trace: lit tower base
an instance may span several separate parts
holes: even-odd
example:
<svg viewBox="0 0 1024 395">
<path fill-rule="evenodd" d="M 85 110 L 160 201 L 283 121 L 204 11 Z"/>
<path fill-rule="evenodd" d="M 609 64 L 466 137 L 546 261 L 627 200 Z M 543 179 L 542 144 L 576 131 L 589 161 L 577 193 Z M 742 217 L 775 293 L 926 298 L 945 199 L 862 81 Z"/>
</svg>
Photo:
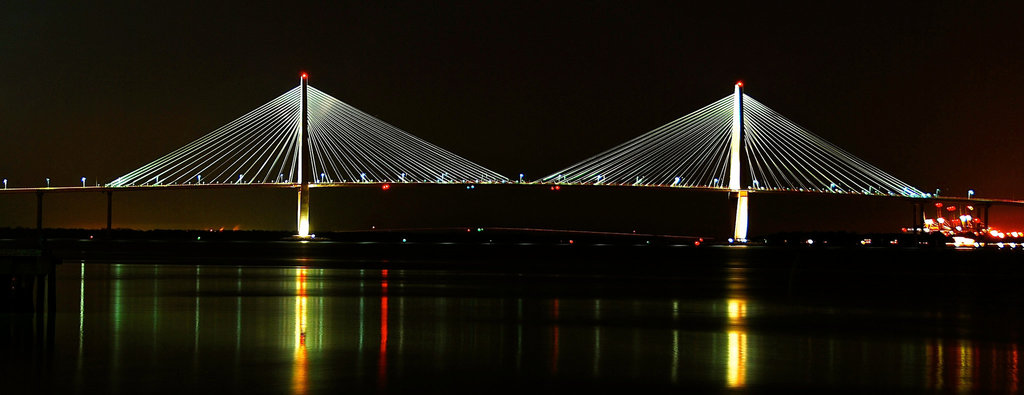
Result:
<svg viewBox="0 0 1024 395">
<path fill-rule="evenodd" d="M 301 73 L 301 130 L 299 134 L 297 147 L 299 158 L 298 179 L 299 187 L 298 194 L 297 233 L 296 237 L 305 239 L 310 237 L 309 215 L 309 179 L 308 174 L 310 167 L 309 156 L 305 149 L 308 139 L 308 122 L 307 99 L 308 73 Z"/>
<path fill-rule="evenodd" d="M 742 82 L 736 82 L 734 90 L 733 123 L 731 133 L 731 143 L 729 177 L 729 184 L 730 194 L 736 196 L 736 211 L 733 238 L 736 243 L 746 243 L 748 227 L 748 191 L 742 188 L 741 184 L 742 180 L 741 175 L 742 168 L 741 159 L 741 153 L 744 148 L 744 140 L 743 99 Z"/>
</svg>

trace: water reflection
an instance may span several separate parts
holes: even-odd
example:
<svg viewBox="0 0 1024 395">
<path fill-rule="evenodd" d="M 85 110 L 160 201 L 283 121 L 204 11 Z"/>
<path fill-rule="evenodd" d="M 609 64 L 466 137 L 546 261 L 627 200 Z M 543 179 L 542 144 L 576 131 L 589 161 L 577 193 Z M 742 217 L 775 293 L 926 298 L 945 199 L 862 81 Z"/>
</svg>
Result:
<svg viewBox="0 0 1024 395">
<path fill-rule="evenodd" d="M 182 390 L 213 392 L 245 387 L 261 392 L 303 394 L 344 387 L 356 392 L 401 391 L 428 380 L 454 385 L 469 383 L 587 383 L 652 387 L 720 387 L 724 389 L 760 390 L 764 385 L 809 388 L 892 388 L 964 392 L 1019 391 L 1018 342 L 997 327 L 969 325 L 979 312 L 949 321 L 932 320 L 945 312 L 928 310 L 900 313 L 904 320 L 918 319 L 929 332 L 895 333 L 842 327 L 852 321 L 871 328 L 890 324 L 893 310 L 854 310 L 857 319 L 831 324 L 845 308 L 841 305 L 813 306 L 786 305 L 751 292 L 752 269 L 740 264 L 728 266 L 712 292 L 690 292 L 671 281 L 645 278 L 641 285 L 626 287 L 616 278 L 512 277 L 503 274 L 304 268 L 75 264 L 60 267 L 58 321 L 52 381 L 58 386 L 92 388 L 102 392 L 130 392 L 145 380 L 176 383 Z"/>
<path fill-rule="evenodd" d="M 308 299 L 306 286 L 307 272 L 307 268 L 297 268 L 296 273 L 295 323 L 294 333 L 295 337 L 295 346 L 292 385 L 292 392 L 296 394 L 306 394 L 308 387 L 308 356 L 306 347 L 307 329 L 307 307 Z"/>
<path fill-rule="evenodd" d="M 746 297 L 746 268 L 733 262 L 728 269 L 726 288 L 726 301 L 728 322 L 726 330 L 727 336 L 727 363 L 726 384 L 731 388 L 746 387 L 747 379 L 748 347 L 746 326 L 748 301 Z"/>
<path fill-rule="evenodd" d="M 378 385 L 382 388 L 386 388 L 387 380 L 387 365 L 388 343 L 388 306 L 388 270 L 381 270 L 380 288 L 381 286 L 380 307 L 381 311 L 380 326 L 379 365 L 378 366 Z"/>
<path fill-rule="evenodd" d="M 560 327 L 559 326 L 559 299 L 555 298 L 552 302 L 552 345 L 550 367 L 551 365 L 551 375 L 554 376 L 558 374 L 559 353 L 560 349 L 559 344 Z"/>
<path fill-rule="evenodd" d="M 932 339 L 924 347 L 926 389 L 939 391 L 950 390 L 961 392 L 975 392 L 1003 388 L 1008 392 L 1017 392 L 1019 388 L 1019 373 L 1018 344 L 1011 344 L 1005 348 L 993 344 L 989 347 L 982 347 L 976 342 L 966 339 L 955 341 Z"/>
<path fill-rule="evenodd" d="M 1011 348 L 1011 352 L 1007 355 L 1008 369 L 1011 378 L 1009 388 L 1011 392 L 1017 392 L 1019 389 L 1019 374 L 1018 345 L 1014 343 Z M 994 385 L 993 388 L 999 388 Z"/>
<path fill-rule="evenodd" d="M 601 300 L 596 298 L 593 302 L 594 319 L 595 323 L 594 328 L 592 375 L 595 378 L 600 377 L 601 347 L 601 327 L 600 323 L 601 319 Z M 677 367 L 673 364 L 673 375 Z M 676 357 L 678 354 L 678 349 L 676 349 Z M 521 307 L 521 299 L 519 302 Z"/>
</svg>

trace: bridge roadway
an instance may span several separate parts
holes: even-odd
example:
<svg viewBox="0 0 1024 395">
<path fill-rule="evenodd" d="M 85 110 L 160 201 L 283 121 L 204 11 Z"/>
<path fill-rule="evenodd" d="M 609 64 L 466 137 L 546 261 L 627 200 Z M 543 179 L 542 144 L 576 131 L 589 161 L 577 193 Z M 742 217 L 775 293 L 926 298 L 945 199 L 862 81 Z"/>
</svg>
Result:
<svg viewBox="0 0 1024 395">
<path fill-rule="evenodd" d="M 163 185 L 125 186 L 116 187 L 106 186 L 75 186 L 10 188 L 0 189 L 0 194 L 35 194 L 37 198 L 37 229 L 42 230 L 43 196 L 47 193 L 107 193 L 107 231 L 112 227 L 112 194 L 116 192 L 175 190 L 230 189 L 300 189 L 302 184 L 294 183 L 219 183 L 217 184 L 185 184 Z M 518 182 L 498 183 L 490 182 L 452 182 L 448 183 L 426 182 L 337 182 L 335 183 L 310 183 L 309 188 L 378 188 L 384 185 L 457 185 L 461 186 L 472 185 L 541 187 L 563 186 L 570 187 L 641 188 L 664 189 L 727 193 L 734 196 L 735 192 L 726 188 L 613 184 L 597 184 Z M 809 194 L 859 196 L 890 199 L 912 203 L 914 208 L 913 227 L 922 228 L 924 204 L 931 204 L 936 201 L 976 205 L 983 208 L 984 221 L 988 224 L 989 208 L 994 205 L 999 206 L 1024 207 L 1024 200 L 954 197 L 950 196 L 926 197 L 888 196 L 810 191 L 764 190 L 751 189 L 746 191 L 751 194 Z"/>
</svg>

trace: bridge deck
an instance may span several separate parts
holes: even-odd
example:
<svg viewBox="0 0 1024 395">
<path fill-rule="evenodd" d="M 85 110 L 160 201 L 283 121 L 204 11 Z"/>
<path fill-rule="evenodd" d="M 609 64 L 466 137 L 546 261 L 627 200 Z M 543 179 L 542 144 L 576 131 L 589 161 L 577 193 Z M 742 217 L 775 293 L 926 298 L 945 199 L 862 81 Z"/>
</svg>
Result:
<svg viewBox="0 0 1024 395">
<path fill-rule="evenodd" d="M 70 193 L 182 190 L 229 189 L 299 189 L 302 185 L 293 183 L 224 183 L 222 184 L 188 184 L 166 185 L 126 186 L 121 187 L 99 186 L 48 187 L 0 189 L 0 194 Z M 649 185 L 607 184 L 555 183 L 531 182 L 520 183 L 512 182 L 503 183 L 485 182 L 450 182 L 446 183 L 424 182 L 406 182 L 398 183 L 376 182 L 346 182 L 342 183 L 321 183 L 309 184 L 309 188 L 358 188 L 379 187 L 386 184 L 415 186 L 432 185 L 451 185 L 455 186 L 474 185 L 488 185 L 508 187 L 549 187 L 554 186 L 599 188 L 644 188 L 726 193 L 733 192 L 726 188 L 694 187 Z M 761 190 L 751 189 L 747 193 L 768 195 L 785 194 L 793 195 L 804 194 L 858 196 L 917 202 L 933 202 L 937 201 L 1024 207 L 1024 200 L 988 198 L 973 198 L 946 196 L 918 197 L 823 192 L 815 191 L 801 191 Z"/>
</svg>

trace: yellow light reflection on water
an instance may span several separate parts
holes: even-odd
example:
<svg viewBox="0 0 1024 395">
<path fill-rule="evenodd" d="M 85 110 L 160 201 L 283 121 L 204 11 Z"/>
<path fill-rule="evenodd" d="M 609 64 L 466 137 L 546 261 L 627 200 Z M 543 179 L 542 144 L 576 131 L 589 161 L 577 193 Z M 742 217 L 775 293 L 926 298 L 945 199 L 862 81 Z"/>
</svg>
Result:
<svg viewBox="0 0 1024 395">
<path fill-rule="evenodd" d="M 747 333 L 739 331 L 728 331 L 728 338 L 727 382 L 728 386 L 733 388 L 745 386 L 746 380 L 747 344 Z"/>
<path fill-rule="evenodd" d="M 740 299 L 728 299 L 727 304 L 729 322 L 730 326 L 744 325 L 747 314 L 747 304 L 746 300 Z"/>
<path fill-rule="evenodd" d="M 307 311 L 306 272 L 305 268 L 297 269 L 296 277 L 295 324 L 295 349 L 293 367 L 292 392 L 295 394 L 303 394 L 307 393 L 308 387 L 308 365 L 306 343 Z"/>
<path fill-rule="evenodd" d="M 729 388 L 741 388 L 746 386 L 748 381 L 747 373 L 749 352 L 748 347 L 748 335 L 746 330 L 748 314 L 748 301 L 746 297 L 747 279 L 745 275 L 746 268 L 740 265 L 732 264 L 729 270 L 726 287 L 726 310 L 728 320 L 726 330 L 727 339 L 726 354 L 726 383 Z"/>
<path fill-rule="evenodd" d="M 941 340 L 928 345 L 926 351 L 927 355 L 926 355 L 929 367 L 927 370 L 930 377 L 928 381 L 932 388 L 941 390 L 944 386 L 943 374 L 944 372 L 944 358 L 945 358 L 943 346 Z"/>
<path fill-rule="evenodd" d="M 747 311 L 747 301 L 744 299 L 727 299 L 727 309 L 729 321 L 727 363 L 727 383 L 729 387 L 745 387 L 746 379 L 747 351 L 747 333 L 743 329 L 746 323 Z"/>
<path fill-rule="evenodd" d="M 974 365 L 974 351 L 970 342 L 962 339 L 958 345 L 959 355 L 957 390 L 962 392 L 971 389 L 974 381 L 973 369 Z"/>
</svg>

